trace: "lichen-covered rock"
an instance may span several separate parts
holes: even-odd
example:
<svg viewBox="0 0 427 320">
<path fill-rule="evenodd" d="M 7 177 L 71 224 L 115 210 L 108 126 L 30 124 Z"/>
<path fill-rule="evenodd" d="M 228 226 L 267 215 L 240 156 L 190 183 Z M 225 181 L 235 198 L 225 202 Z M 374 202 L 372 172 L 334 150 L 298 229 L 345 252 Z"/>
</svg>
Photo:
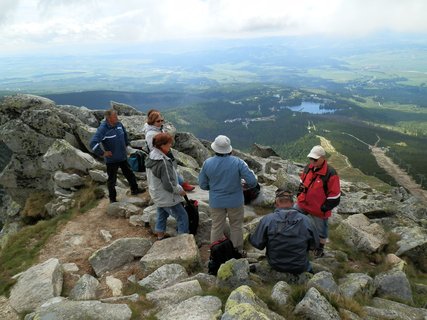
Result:
<svg viewBox="0 0 427 320">
<path fill-rule="evenodd" d="M 74 187 L 78 187 L 84 185 L 85 183 L 83 178 L 76 174 L 71 174 L 64 172 L 60 171 L 56 171 L 54 175 L 54 180 L 57 185 L 62 188 L 66 189 L 70 189 Z"/>
<path fill-rule="evenodd" d="M 175 143 L 174 148 L 181 152 L 185 153 L 195 159 L 200 166 L 201 166 L 206 159 L 210 157 L 210 152 L 203 145 L 193 134 L 189 133 L 176 133 L 175 138 Z"/>
<path fill-rule="evenodd" d="M 398 252 L 397 250 L 396 255 L 409 257 L 422 271 L 427 272 L 427 230 L 418 226 L 412 226 L 408 227 L 398 227 L 393 229 L 392 231 L 400 235 L 401 239 L 396 243 L 399 247 Z"/>
<path fill-rule="evenodd" d="M 300 316 L 304 317 L 304 319 L 317 320 L 332 320 L 334 319 L 339 320 L 341 319 L 337 311 L 318 291 L 318 290 L 313 287 L 308 290 L 303 300 L 300 301 L 294 310 L 294 314 Z"/>
<path fill-rule="evenodd" d="M 97 275 L 101 275 L 107 271 L 112 270 L 132 261 L 136 258 L 144 256 L 151 247 L 151 241 L 144 238 L 122 238 L 116 240 L 111 244 L 96 251 L 89 258 L 89 262 Z"/>
<path fill-rule="evenodd" d="M 248 285 L 242 285 L 236 289 L 232 292 L 227 300 L 225 307 L 225 312 L 222 319 L 261 319 L 284 320 L 284 318 L 269 309 L 265 302 L 258 297 L 256 295 Z M 253 316 L 255 318 L 249 318 L 249 316 Z M 257 311 L 254 313 L 253 311 Z"/>
<path fill-rule="evenodd" d="M 346 244 L 353 247 L 362 252 L 371 253 L 377 252 L 381 250 L 387 242 L 385 231 L 379 224 L 370 222 L 366 216 L 362 214 L 355 214 L 342 221 L 335 231 L 339 234 Z"/>
<path fill-rule="evenodd" d="M 58 259 L 52 258 L 38 265 L 31 267 L 20 275 L 17 282 L 12 288 L 9 300 L 12 307 L 19 313 L 30 312 L 35 310 L 39 306 L 46 301 L 61 294 L 63 281 L 63 275 L 61 266 Z"/>
<path fill-rule="evenodd" d="M 217 275 L 217 283 L 220 287 L 224 286 L 232 288 L 236 288 L 244 284 L 250 285 L 253 282 L 250 280 L 249 263 L 246 259 L 231 259 L 222 264 L 219 269 Z"/>
<path fill-rule="evenodd" d="M 392 310 L 406 316 L 410 319 L 418 320 L 422 320 L 427 319 L 427 308 L 417 308 L 401 303 L 380 298 L 374 297 L 372 300 L 372 306 L 376 308 L 387 310 Z"/>
<path fill-rule="evenodd" d="M 366 274 L 362 273 L 350 273 L 343 278 L 339 280 L 339 287 L 341 294 L 345 297 L 349 298 L 353 298 L 357 294 L 363 294 L 368 296 L 372 296 L 375 291 L 374 283 L 372 278 Z"/>
<path fill-rule="evenodd" d="M 271 297 L 273 301 L 277 304 L 282 306 L 286 304 L 289 296 L 292 290 L 291 286 L 285 282 L 283 281 L 278 281 L 274 286 L 272 290 Z"/>
</svg>

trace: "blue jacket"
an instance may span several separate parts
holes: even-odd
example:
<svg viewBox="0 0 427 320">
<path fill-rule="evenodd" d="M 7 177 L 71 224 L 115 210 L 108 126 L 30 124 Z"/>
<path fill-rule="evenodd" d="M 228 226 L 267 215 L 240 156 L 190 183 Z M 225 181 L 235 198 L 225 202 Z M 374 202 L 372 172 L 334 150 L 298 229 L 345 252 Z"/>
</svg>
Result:
<svg viewBox="0 0 427 320">
<path fill-rule="evenodd" d="M 126 148 L 129 144 L 128 140 L 127 133 L 123 125 L 119 121 L 113 128 L 107 121 L 103 121 L 92 138 L 90 142 L 90 147 L 92 148 L 92 152 L 102 157 L 104 152 L 103 150 L 108 151 L 112 151 L 112 157 L 105 157 L 106 163 L 114 163 L 121 162 L 127 160 L 127 152 Z M 101 148 L 101 144 L 103 148 Z"/>
<path fill-rule="evenodd" d="M 249 188 L 255 187 L 257 183 L 256 177 L 253 172 L 243 160 L 237 157 L 229 155 L 224 156 L 214 156 L 206 160 L 203 165 L 199 177 L 199 187 L 204 190 L 209 190 L 209 205 L 213 208 L 236 208 L 242 206 L 244 203 L 243 188 L 240 180 L 244 178 Z"/>
<path fill-rule="evenodd" d="M 274 212 L 267 215 L 262 218 L 254 231 L 249 238 L 249 242 L 256 248 L 261 250 L 266 247 L 266 253 L 267 259 L 271 267 L 276 270 L 281 272 L 300 273 L 307 271 L 309 265 L 308 256 L 308 250 L 317 248 L 319 245 L 319 237 L 316 230 L 311 224 L 307 216 L 292 208 L 287 209 L 281 208 L 277 208 Z"/>
</svg>

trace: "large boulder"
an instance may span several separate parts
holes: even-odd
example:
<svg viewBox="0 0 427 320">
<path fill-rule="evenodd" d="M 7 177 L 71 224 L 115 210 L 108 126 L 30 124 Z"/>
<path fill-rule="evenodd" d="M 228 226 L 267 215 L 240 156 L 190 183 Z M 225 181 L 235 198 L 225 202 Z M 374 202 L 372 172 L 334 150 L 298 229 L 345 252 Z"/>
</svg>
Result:
<svg viewBox="0 0 427 320">
<path fill-rule="evenodd" d="M 59 301 L 53 301 L 42 306 L 36 311 L 32 319 L 42 320 L 59 319 L 80 319 L 103 320 L 107 319 L 112 320 L 127 320 L 131 319 L 132 313 L 131 309 L 125 304 L 116 304 L 102 303 L 99 301 L 71 301 L 63 299 Z"/>
<path fill-rule="evenodd" d="M 71 174 L 64 172 L 60 171 L 56 171 L 54 175 L 54 180 L 57 185 L 62 188 L 66 189 L 70 189 L 72 188 L 81 186 L 85 184 L 84 179 L 78 175 L 76 174 Z"/>
<path fill-rule="evenodd" d="M 363 214 L 355 214 L 342 221 L 335 231 L 339 234 L 346 244 L 362 252 L 371 253 L 377 252 L 381 250 L 387 242 L 386 234 L 382 226 L 376 223 L 371 223 L 369 219 Z"/>
<path fill-rule="evenodd" d="M 332 273 L 324 271 L 322 271 L 317 273 L 308 281 L 307 286 L 310 287 L 314 287 L 320 291 L 328 294 L 332 294 L 339 295 L 339 290 L 338 286 L 333 278 L 333 277 Z"/>
<path fill-rule="evenodd" d="M 195 159 L 200 166 L 201 166 L 206 159 L 211 155 L 209 151 L 193 134 L 189 133 L 182 133 L 178 132 L 175 136 L 175 143 L 174 148 L 181 152 L 186 154 L 190 156 Z"/>
<path fill-rule="evenodd" d="M 64 140 L 56 140 L 52 145 L 47 151 L 43 157 L 43 162 L 42 167 L 48 170 L 54 170 L 75 169 L 79 170 L 83 172 L 87 172 L 88 170 L 96 168 L 98 164 L 94 158 L 88 154 L 81 151 L 72 146 L 71 144 Z"/>
<path fill-rule="evenodd" d="M 250 280 L 249 263 L 247 259 L 232 259 L 227 261 L 221 265 L 218 271 L 217 277 L 218 287 L 225 287 L 236 288 L 242 285 L 249 285 L 253 282 Z"/>
<path fill-rule="evenodd" d="M 58 105 L 58 109 L 59 108 L 69 113 L 73 116 L 80 120 L 83 123 L 91 127 L 96 128 L 98 127 L 100 123 L 96 117 L 94 116 L 93 111 L 85 107 L 84 106 L 80 107 L 69 105 Z"/>
<path fill-rule="evenodd" d="M 31 312 L 43 303 L 51 298 L 59 296 L 61 294 L 63 281 L 63 275 L 61 266 L 58 259 L 52 258 L 38 265 L 31 267 L 20 275 L 17 282 L 12 288 L 9 300 L 11 305 L 18 313 Z"/>
<path fill-rule="evenodd" d="M 99 276 L 108 271 L 110 271 L 132 261 L 136 258 L 144 256 L 151 247 L 151 243 L 148 239 L 142 238 L 122 238 L 116 240 L 111 244 L 96 251 L 89 258 L 89 262 L 97 275 Z"/>
<path fill-rule="evenodd" d="M 99 285 L 99 281 L 95 278 L 92 276 L 88 274 L 84 274 L 77 282 L 76 284 L 71 291 L 68 297 L 72 300 L 95 300 L 97 295 L 96 293 Z"/>
<path fill-rule="evenodd" d="M 142 270 L 146 272 L 150 272 L 155 270 L 161 266 L 166 264 L 177 263 L 185 267 L 188 271 L 192 270 L 196 267 L 200 266 L 200 260 L 199 251 L 193 235 L 189 234 L 183 234 L 178 236 L 155 242 L 146 254 L 141 258 L 140 262 Z"/>
<path fill-rule="evenodd" d="M 262 158 L 267 158 L 271 156 L 274 156 L 279 157 L 279 155 L 269 146 L 265 146 L 255 143 L 252 146 L 251 154 Z"/>
<path fill-rule="evenodd" d="M 156 290 L 168 287 L 188 277 L 188 273 L 186 272 L 185 268 L 178 264 L 168 264 L 162 266 L 146 277 L 137 283 L 148 290 Z"/>
<path fill-rule="evenodd" d="M 372 300 L 372 306 L 376 308 L 387 310 L 391 310 L 405 316 L 409 319 L 423 320 L 427 319 L 427 308 L 417 308 L 401 303 L 380 298 L 374 297 Z"/>
<path fill-rule="evenodd" d="M 202 294 L 202 288 L 197 280 L 191 280 L 193 281 L 181 282 L 169 287 L 151 292 L 146 295 L 146 299 L 161 308 L 166 308 L 173 304 L 177 304 L 190 298 L 194 296 Z"/>
</svg>

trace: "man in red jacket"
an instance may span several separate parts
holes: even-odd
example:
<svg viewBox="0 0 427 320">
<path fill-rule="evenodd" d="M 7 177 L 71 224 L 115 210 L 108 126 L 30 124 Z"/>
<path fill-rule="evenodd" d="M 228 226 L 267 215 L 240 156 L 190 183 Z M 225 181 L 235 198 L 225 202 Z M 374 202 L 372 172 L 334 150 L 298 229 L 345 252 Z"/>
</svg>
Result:
<svg viewBox="0 0 427 320">
<path fill-rule="evenodd" d="M 304 169 L 300 176 L 301 179 L 298 194 L 296 208 L 309 215 L 315 225 L 320 237 L 320 248 L 315 251 L 315 256 L 320 257 L 324 255 L 324 246 L 328 237 L 328 219 L 331 215 L 331 210 L 339 204 L 340 200 L 340 180 L 335 169 L 328 165 L 325 157 L 326 153 L 322 146 L 318 145 L 313 147 L 307 156 L 310 162 Z"/>
</svg>

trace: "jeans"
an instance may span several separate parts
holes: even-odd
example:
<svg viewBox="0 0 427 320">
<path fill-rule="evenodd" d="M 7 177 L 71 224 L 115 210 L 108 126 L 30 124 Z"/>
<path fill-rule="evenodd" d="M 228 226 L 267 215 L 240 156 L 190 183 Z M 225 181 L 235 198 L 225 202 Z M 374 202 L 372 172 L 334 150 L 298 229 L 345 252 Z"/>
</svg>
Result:
<svg viewBox="0 0 427 320">
<path fill-rule="evenodd" d="M 155 232 L 166 232 L 166 227 L 167 219 L 170 215 L 176 219 L 177 223 L 177 230 L 178 234 L 187 233 L 189 232 L 189 227 L 188 216 L 186 211 L 181 203 L 178 203 L 177 205 L 170 207 L 157 207 L 157 219 L 155 227 Z"/>
<path fill-rule="evenodd" d="M 129 183 L 130 187 L 132 191 L 138 190 L 138 186 L 137 183 L 136 178 L 126 159 L 125 161 L 113 163 L 106 163 L 107 168 L 107 172 L 108 178 L 107 183 L 109 194 L 109 199 L 112 201 L 116 201 L 116 191 L 115 187 L 117 179 L 117 173 L 119 168 L 121 169 L 123 174 Z"/>
</svg>

